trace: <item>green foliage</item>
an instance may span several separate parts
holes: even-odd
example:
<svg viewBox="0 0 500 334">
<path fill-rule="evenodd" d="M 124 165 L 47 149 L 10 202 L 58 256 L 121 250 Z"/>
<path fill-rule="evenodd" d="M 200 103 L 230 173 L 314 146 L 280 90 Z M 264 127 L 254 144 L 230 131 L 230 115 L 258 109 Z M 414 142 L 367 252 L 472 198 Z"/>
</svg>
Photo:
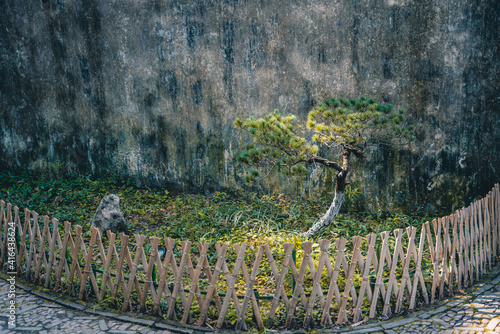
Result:
<svg viewBox="0 0 500 334">
<path fill-rule="evenodd" d="M 394 111 L 392 104 L 384 105 L 372 99 L 367 99 L 363 96 L 359 100 L 331 99 L 324 101 L 308 114 L 307 121 L 307 128 L 314 132 L 313 140 L 326 145 L 354 145 L 361 148 L 369 144 L 389 143 L 396 138 L 403 138 L 412 141 L 415 139 L 412 135 L 414 125 L 404 125 L 404 110 Z"/>
<path fill-rule="evenodd" d="M 253 140 L 240 155 L 236 156 L 237 161 L 266 171 L 265 175 L 276 169 L 286 175 L 308 175 L 307 165 L 316 162 L 339 169 L 317 155 L 321 146 L 336 148 L 339 155 L 345 152 L 353 153 L 359 158 L 363 157 L 364 149 L 369 145 L 391 144 L 398 139 L 405 141 L 412 141 L 416 138 L 412 134 L 415 126 L 404 124 L 404 110 L 395 111 L 392 105 L 384 105 L 374 100 L 362 97 L 358 100 L 347 100 L 342 98 L 325 100 L 308 113 L 306 128 L 309 133 L 298 123 L 294 115 L 283 116 L 276 110 L 272 113 L 262 118 L 249 117 L 244 121 L 236 119 L 234 123 L 235 127 L 245 130 L 249 133 Z M 256 181 L 260 175 L 259 171 L 251 168 L 245 178 L 246 183 Z"/>
<path fill-rule="evenodd" d="M 268 195 L 263 196 L 252 193 L 231 196 L 223 192 L 216 192 L 210 196 L 181 194 L 172 194 L 162 189 L 153 190 L 136 188 L 130 180 L 124 180 L 111 176 L 94 180 L 81 176 L 61 174 L 57 179 L 47 174 L 38 174 L 30 172 L 11 172 L 5 171 L 0 173 L 0 198 L 19 207 L 36 211 L 41 215 L 47 215 L 82 226 L 88 232 L 93 215 L 103 196 L 112 193 L 120 195 L 120 206 L 128 225 L 128 234 L 140 233 L 150 236 L 166 236 L 178 239 L 189 240 L 195 245 L 199 242 L 224 242 L 253 244 L 266 242 L 279 245 L 285 240 L 296 243 L 301 242 L 300 233 L 318 219 L 321 212 L 325 212 L 329 205 L 328 198 L 295 200 L 282 194 Z M 378 231 L 382 228 L 391 229 L 397 227 L 404 227 L 409 218 L 405 216 L 384 216 L 371 213 L 358 212 L 357 214 L 339 217 L 329 231 L 332 237 L 361 234 Z M 359 191 L 349 188 L 346 194 L 356 201 Z"/>
<path fill-rule="evenodd" d="M 297 134 L 301 128 L 296 123 L 296 117 L 292 115 L 282 116 L 276 109 L 273 113 L 261 118 L 256 119 L 252 116 L 244 121 L 237 119 L 235 120 L 234 125 L 239 128 L 247 130 L 255 142 L 246 146 L 246 150 L 236 157 L 237 161 L 250 165 L 254 165 L 263 168 L 268 167 L 277 169 L 287 175 L 302 175 L 307 174 L 307 170 L 304 166 L 299 164 L 305 161 L 318 152 L 318 145 L 312 145 L 303 137 Z M 259 174 L 255 169 L 251 169 L 245 179 L 248 182 L 255 181 Z"/>
<path fill-rule="evenodd" d="M 365 203 L 364 198 L 359 188 L 351 185 L 348 185 L 345 190 L 345 198 L 343 206 L 344 211 L 353 213 L 358 212 L 366 211 Z"/>
</svg>

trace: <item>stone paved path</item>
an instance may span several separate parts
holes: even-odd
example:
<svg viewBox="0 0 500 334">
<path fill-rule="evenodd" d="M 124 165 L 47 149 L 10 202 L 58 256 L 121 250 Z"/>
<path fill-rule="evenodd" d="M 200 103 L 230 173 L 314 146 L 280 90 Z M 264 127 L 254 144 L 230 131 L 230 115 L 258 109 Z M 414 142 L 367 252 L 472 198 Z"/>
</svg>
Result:
<svg viewBox="0 0 500 334">
<path fill-rule="evenodd" d="M 29 288 L 25 291 L 18 286 L 15 291 L 16 313 L 16 328 L 8 328 L 8 318 L 10 302 L 9 293 L 10 284 L 3 275 L 0 279 L 0 334 L 15 333 L 93 334 L 98 333 L 131 334 L 136 333 L 159 334 L 175 333 L 188 334 L 202 334 L 193 329 L 175 328 L 167 324 L 145 319 L 132 319 L 126 316 L 102 312 L 90 314 L 84 306 L 74 303 L 62 305 L 44 298 L 35 289 Z M 404 318 L 372 323 L 367 325 L 340 329 L 324 329 L 318 331 L 328 333 L 369 333 L 378 334 L 413 333 L 417 334 L 438 333 L 448 334 L 457 333 L 500 333 L 500 268 L 498 268 L 466 295 L 443 301 L 434 308 L 414 313 Z"/>
<path fill-rule="evenodd" d="M 40 293 L 36 292 L 36 289 L 28 288 L 29 293 L 17 286 L 15 292 L 15 302 L 16 324 L 15 329 L 8 326 L 10 300 L 9 295 L 10 283 L 5 280 L 5 276 L 0 276 L 0 334 L 12 333 L 67 334 L 94 334 L 98 333 L 121 334 L 134 334 L 138 333 L 145 334 L 196 333 L 192 330 L 177 329 L 173 331 L 165 329 L 173 327 L 165 324 L 155 324 L 154 320 L 137 319 L 129 319 L 125 316 L 121 316 L 109 313 L 109 317 L 89 313 L 82 304 L 69 303 L 65 306 L 42 298 Z M 123 320 L 115 319 L 118 317 Z"/>
<path fill-rule="evenodd" d="M 478 284 L 473 287 L 469 294 L 460 296 L 453 299 L 443 301 L 437 305 L 434 309 L 417 312 L 401 319 L 394 319 L 380 323 L 374 323 L 357 328 L 352 328 L 345 332 L 354 333 L 395 334 L 402 334 L 406 333 L 411 334 L 447 334 L 458 333 L 462 334 L 485 333 L 500 333 L 500 267 L 493 271 Z M 322 330 L 325 332 L 336 332 L 329 330 Z"/>
</svg>

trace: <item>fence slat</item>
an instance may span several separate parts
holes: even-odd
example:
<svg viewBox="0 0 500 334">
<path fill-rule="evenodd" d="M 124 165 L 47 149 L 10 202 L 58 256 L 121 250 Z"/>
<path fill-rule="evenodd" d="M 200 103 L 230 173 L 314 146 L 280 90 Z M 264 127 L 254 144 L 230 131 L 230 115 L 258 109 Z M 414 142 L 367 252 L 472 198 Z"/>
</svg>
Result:
<svg viewBox="0 0 500 334">
<path fill-rule="evenodd" d="M 4 210 L 5 210 L 5 202 L 1 200 L 0 205 L 0 211 L 1 209 L 0 218 L 0 222 L 2 222 L 4 227 L 4 235 L 2 243 L 0 258 L 0 268 L 3 268 L 5 257 L 6 259 L 7 244 L 8 232 L 7 234 L 8 228 L 8 224 L 12 218 L 11 209 L 11 204 L 7 202 L 7 216 L 6 214 Z M 1 225 L 0 223 L 0 227 L 1 229 Z"/>
<path fill-rule="evenodd" d="M 46 274 L 45 287 L 48 288 L 50 283 L 51 272 L 53 265 L 55 268 L 56 261 L 54 251 L 55 253 L 55 246 L 57 242 L 58 228 L 59 221 L 53 217 L 52 221 L 53 231 L 52 236 L 50 242 L 49 258 L 48 265 L 46 270 Z"/>
<path fill-rule="evenodd" d="M 122 287 L 123 295 L 123 299 L 122 312 L 126 312 L 129 307 L 131 293 L 135 284 L 137 294 L 140 300 L 142 300 L 142 291 L 139 283 L 137 277 L 137 269 L 140 261 L 141 261 L 144 250 L 143 248 L 145 240 L 145 235 L 136 234 L 134 235 L 136 242 L 136 250 L 134 259 L 133 263 L 129 251 L 126 255 L 126 260 L 129 266 L 130 271 L 127 285 Z"/>
<path fill-rule="evenodd" d="M 449 291 L 450 295 L 453 295 L 454 287 L 454 283 L 456 279 L 460 290 L 461 289 L 459 269 L 460 263 L 457 267 L 457 255 L 459 251 L 459 241 L 457 229 L 458 229 L 458 214 L 456 211 L 451 217 L 452 230 L 451 255 L 451 260 L 450 258 L 451 263 L 450 278 L 450 286 Z"/>
<path fill-rule="evenodd" d="M 403 266 L 403 273 L 397 297 L 395 310 L 396 314 L 400 312 L 402 308 L 402 304 L 404 296 L 404 291 L 407 286 L 409 295 L 413 291 L 412 287 L 409 272 L 409 266 L 411 261 L 412 255 L 415 262 L 417 262 L 417 258 L 415 246 L 414 241 L 416 234 L 417 228 L 407 227 L 406 231 L 409 238 L 407 252 L 406 256 L 404 257 Z"/>
<path fill-rule="evenodd" d="M 285 327 L 288 328 L 290 327 L 292 322 L 295 317 L 295 311 L 299 296 L 300 295 L 305 308 L 307 307 L 307 298 L 305 294 L 305 290 L 303 286 L 304 282 L 305 275 L 308 264 L 308 258 L 311 254 L 313 243 L 311 242 L 304 242 L 303 244 L 304 256 L 301 263 L 300 270 L 298 273 L 292 269 L 292 274 L 296 282 L 296 287 L 289 305 L 285 322 Z M 296 269 L 292 261 L 291 265 Z"/>
<path fill-rule="evenodd" d="M 276 288 L 274 294 L 274 296 L 269 313 L 268 322 L 268 326 L 272 326 L 273 321 L 280 297 L 281 297 L 284 303 L 286 308 L 288 309 L 289 303 L 286 292 L 283 286 L 283 283 L 288 270 L 291 263 L 292 258 L 293 244 L 289 243 L 286 243 L 283 245 L 285 253 L 284 261 L 282 265 L 281 272 L 278 272 L 277 266 L 271 251 L 268 244 L 264 244 L 266 255 L 276 282 Z"/>
<path fill-rule="evenodd" d="M 244 321 L 239 319 L 243 319 L 248 305 L 249 300 L 251 300 L 253 313 L 260 331 L 264 330 L 264 326 L 262 318 L 253 288 L 264 253 L 264 246 L 260 245 L 253 266 L 251 274 L 249 276 L 245 266 L 245 262 L 242 263 L 242 268 L 243 274 L 247 288 L 241 307 L 240 311 L 236 325 L 236 330 L 240 330 L 244 328 Z"/>
<path fill-rule="evenodd" d="M 28 253 L 26 242 L 27 233 L 29 233 L 28 230 L 29 232 L 31 226 L 30 221 L 31 212 L 27 209 L 24 210 L 25 214 L 24 213 L 25 218 L 24 227 L 20 226 L 18 228 L 21 234 L 20 242 L 20 246 L 19 253 L 17 259 L 17 268 L 16 270 L 18 275 L 22 274 L 21 273 L 21 265 L 23 257 L 23 254 L 26 258 L 26 262 L 27 261 Z M 0 227 L 1 225 L 1 218 L 0 220 Z"/>
<path fill-rule="evenodd" d="M 313 257 L 309 257 L 309 264 L 311 273 L 313 277 L 313 285 L 308 304 L 306 311 L 306 315 L 304 321 L 304 326 L 305 328 L 309 327 L 313 320 L 312 314 L 315 303 L 317 296 L 320 300 L 321 306 L 322 309 L 326 307 L 322 289 L 321 288 L 321 280 L 324 266 L 327 261 L 329 261 L 328 250 L 330 244 L 330 240 L 320 240 L 319 244 L 321 253 L 317 269 L 314 272 L 314 262 L 312 258 Z"/>
<path fill-rule="evenodd" d="M 114 245 L 115 243 L 116 234 L 109 230 L 105 232 L 107 232 L 108 240 L 108 249 L 107 254 L 104 250 L 102 243 L 101 238 L 99 238 L 99 246 L 103 263 L 103 273 L 102 277 L 100 290 L 98 294 L 98 300 L 99 302 L 103 301 L 106 293 L 106 285 L 110 286 L 109 287 L 110 291 L 114 289 L 114 285 L 111 276 L 110 268 L 115 249 Z"/>
<path fill-rule="evenodd" d="M 440 225 L 443 230 L 443 244 L 440 244 L 441 256 L 440 255 L 441 261 L 442 273 L 439 279 L 439 301 L 444 297 L 445 282 L 449 285 L 449 275 L 448 252 L 450 244 L 449 233 L 449 217 L 445 217 L 439 219 L 441 223 Z M 441 230 L 439 227 L 438 232 L 441 237 Z"/>
<path fill-rule="evenodd" d="M 87 252 L 85 243 L 82 237 L 82 230 L 81 226 L 77 225 L 76 227 L 77 243 L 81 246 L 79 246 L 85 262 L 84 270 L 82 272 L 80 287 L 78 298 L 82 300 L 86 299 L 86 286 L 87 278 L 90 278 L 94 291 L 99 291 L 91 265 L 92 256 L 94 247 L 95 241 L 99 232 L 97 228 L 94 228 L 92 231 L 89 247 Z M 78 250 L 78 245 L 76 247 Z"/>
<path fill-rule="evenodd" d="M 337 252 L 334 267 L 329 278 L 330 282 L 327 296 L 324 307 L 321 321 L 321 325 L 332 325 L 333 323 L 330 314 L 330 307 L 333 301 L 333 298 L 335 298 L 337 305 L 340 305 L 341 301 L 341 297 L 339 289 L 337 282 L 341 267 L 343 263 L 342 258 L 343 256 L 345 261 L 344 251 L 347 240 L 344 238 L 340 238 L 335 240 Z M 343 321 L 347 321 L 347 317 L 345 316 Z M 330 264 L 327 262 L 327 266 Z"/>
<path fill-rule="evenodd" d="M 423 257 L 426 233 L 426 229 L 422 227 L 419 243 L 419 247 L 416 260 L 416 268 L 413 283 L 413 288 L 412 293 L 410 299 L 410 303 L 409 308 L 410 310 L 414 309 L 416 296 L 418 285 L 420 283 L 422 294 L 424 298 L 426 304 L 430 304 L 429 303 L 428 293 L 426 288 L 421 266 Z"/>
<path fill-rule="evenodd" d="M 153 270 L 155 266 L 156 260 L 159 256 L 158 249 L 160 239 L 157 237 L 150 237 L 150 243 L 151 247 L 149 252 L 150 254 L 149 261 L 147 260 L 146 255 L 144 251 L 141 252 L 142 262 L 145 269 L 146 275 L 142 290 L 142 293 L 140 297 L 140 307 L 139 311 L 142 312 L 146 311 L 146 298 L 150 290 L 151 292 L 151 297 L 154 301 L 156 297 L 156 291 L 154 286 L 153 275 Z"/>
<path fill-rule="evenodd" d="M 371 267 L 371 263 L 373 262 L 374 269 L 376 272 L 376 265 L 373 259 L 376 258 L 375 245 L 376 238 L 376 234 L 371 234 L 367 236 L 368 249 L 365 266 L 362 275 L 362 283 L 359 291 L 357 303 L 354 311 L 353 322 L 358 322 L 360 319 L 362 314 L 361 310 L 364 298 L 365 292 L 366 292 L 370 305 L 372 301 L 372 293 L 370 285 L 369 278 Z"/>
<path fill-rule="evenodd" d="M 43 216 L 44 227 L 41 233 L 37 223 L 36 230 L 36 234 L 40 241 L 37 251 L 35 248 L 34 260 L 35 258 L 35 270 L 34 281 L 40 283 L 41 281 L 41 277 L 40 272 L 42 268 L 42 262 L 46 262 L 45 251 L 45 241 L 48 228 L 48 224 L 49 216 Z"/>
<path fill-rule="evenodd" d="M 174 246 L 174 240 L 169 238 L 165 238 L 164 241 L 166 249 L 166 253 L 163 262 L 159 267 L 161 269 L 159 273 L 159 280 L 156 298 L 154 302 L 153 314 L 159 314 L 160 308 L 160 304 L 161 298 L 164 292 L 167 299 L 167 303 L 170 304 L 171 295 L 167 285 L 167 281 L 166 277 L 168 273 L 168 269 L 170 261 L 175 261 L 173 252 Z"/>
<path fill-rule="evenodd" d="M 186 324 L 193 300 L 195 295 L 199 296 L 198 303 L 201 308 L 203 301 L 199 292 L 199 287 L 198 283 L 200 275 L 202 272 L 205 260 L 209 245 L 209 243 L 200 244 L 200 256 L 197 265 L 196 269 L 193 276 L 191 276 L 191 285 L 189 294 L 187 299 L 186 304 L 184 311 L 183 316 L 180 322 L 181 326 Z"/>
<path fill-rule="evenodd" d="M 402 237 L 402 230 L 400 229 L 394 230 L 396 242 L 394 250 L 389 280 L 387 287 L 385 301 L 382 314 L 385 316 L 391 315 L 390 300 L 392 292 L 396 292 L 398 288 L 396 274 L 396 269 L 398 261 L 398 257 L 400 257 L 400 253 Z M 402 261 L 405 259 L 401 259 Z"/>
<path fill-rule="evenodd" d="M 337 324 L 341 324 L 344 323 L 346 315 L 347 304 L 350 294 L 354 304 L 358 303 L 357 302 L 357 297 L 356 293 L 352 291 L 354 274 L 355 272 L 356 266 L 358 263 L 358 259 L 361 255 L 360 249 L 362 240 L 362 238 L 358 236 L 353 238 L 353 244 L 354 250 L 353 254 L 349 268 L 349 271 L 346 278 L 346 283 L 339 310 L 339 314 L 337 320 Z"/>
<path fill-rule="evenodd" d="M 204 324 L 206 320 L 207 316 L 208 308 L 218 280 L 219 279 L 219 275 L 222 269 L 228 247 L 227 243 L 219 247 L 218 254 L 217 262 L 214 270 L 212 274 L 212 278 L 210 281 L 210 285 L 205 299 L 202 307 L 200 311 L 200 317 L 197 323 L 200 326 Z"/>
<path fill-rule="evenodd" d="M 380 254 L 378 267 L 376 275 L 376 281 L 374 289 L 372 302 L 370 308 L 370 312 L 369 317 L 373 319 L 376 315 L 376 310 L 379 294 L 381 295 L 384 303 L 386 302 L 386 291 L 385 286 L 383 280 L 383 274 L 386 261 L 387 265 L 390 269 L 391 263 L 387 259 L 391 260 L 388 254 L 390 254 L 388 240 L 391 232 L 385 231 L 381 233 L 382 242 L 382 246 Z"/>
<path fill-rule="evenodd" d="M 8 227 L 13 229 L 12 231 L 14 239 L 16 242 L 13 243 L 14 249 L 14 254 L 15 260 L 13 261 L 18 261 L 19 256 L 19 251 L 18 247 L 17 242 L 19 238 L 16 231 L 19 231 L 20 234 L 22 231 L 19 212 L 19 208 L 16 206 L 14 206 L 15 217 L 12 225 L 8 225 L 10 226 Z M 10 257 L 10 255 L 8 260 L 9 260 L 7 264 L 7 272 L 10 273 L 16 273 L 17 275 L 17 262 L 12 263 Z M 9 229 L 8 232 L 10 232 Z"/>
<path fill-rule="evenodd" d="M 241 270 L 241 266 L 244 260 L 246 248 L 246 244 L 243 243 L 240 248 L 237 252 L 236 259 L 237 259 L 231 276 L 225 276 L 229 280 L 227 281 L 228 287 L 226 294 L 218 320 L 216 326 L 217 328 L 221 328 L 226 315 L 232 297 L 235 305 L 236 306 L 240 305 L 239 304 L 236 293 L 234 291 L 234 286 L 238 278 L 238 274 Z M 241 307 L 239 311 L 237 307 L 237 313 L 241 313 Z M 239 321 L 244 321 L 242 317 Z M 229 275 L 229 270 L 227 274 Z"/>
<path fill-rule="evenodd" d="M 174 284 L 174 288 L 172 292 L 172 296 L 169 307 L 167 315 L 167 319 L 173 319 L 174 317 L 175 306 L 177 295 L 179 295 L 183 306 L 186 304 L 185 294 L 182 288 L 182 279 L 187 261 L 187 257 L 189 257 L 191 243 L 192 242 L 188 241 L 181 242 L 182 250 L 182 254 L 180 263 L 178 268 L 176 265 L 175 259 L 171 262 L 174 275 L 175 279 Z"/>
<path fill-rule="evenodd" d="M 185 292 L 182 288 L 182 278 L 184 275 L 184 269 L 186 266 L 188 256 L 189 258 L 189 254 L 191 247 L 191 241 L 182 241 L 182 255 L 180 263 L 178 268 L 175 268 L 175 261 L 172 262 L 172 269 L 174 269 L 175 280 L 174 283 L 174 289 L 172 292 L 172 298 L 170 304 L 168 308 L 167 319 L 172 319 L 175 309 L 175 304 L 178 294 L 181 295 L 181 303 L 182 301 L 182 294 Z M 183 303 L 184 306 L 187 303 L 183 302 Z"/>
</svg>

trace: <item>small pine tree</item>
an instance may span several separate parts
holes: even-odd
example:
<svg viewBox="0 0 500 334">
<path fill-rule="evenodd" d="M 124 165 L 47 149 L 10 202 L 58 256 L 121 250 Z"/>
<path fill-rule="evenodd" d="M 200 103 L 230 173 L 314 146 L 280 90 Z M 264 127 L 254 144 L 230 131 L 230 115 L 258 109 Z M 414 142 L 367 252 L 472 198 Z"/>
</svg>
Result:
<svg viewBox="0 0 500 334">
<path fill-rule="evenodd" d="M 377 146 L 394 144 L 399 140 L 403 142 L 416 140 L 412 134 L 414 126 L 404 124 L 404 110 L 395 111 L 392 105 L 384 105 L 374 100 L 362 97 L 358 100 L 347 100 L 342 98 L 325 100 L 308 113 L 306 128 L 313 134 L 305 138 L 303 127 L 297 124 L 295 115 L 282 116 L 277 110 L 263 118 L 250 117 L 244 121 L 236 119 L 234 123 L 235 127 L 248 131 L 254 141 L 246 146 L 246 150 L 236 157 L 237 161 L 256 168 L 250 168 L 245 178 L 245 182 L 253 182 L 260 177 L 262 169 L 267 170 L 266 177 L 271 172 L 276 170 L 286 175 L 308 175 L 307 166 L 314 163 L 336 170 L 335 197 L 327 212 L 306 232 L 301 235 L 307 238 L 315 237 L 324 227 L 329 225 L 338 213 L 344 201 L 348 174 L 351 168 L 351 156 L 362 159 L 366 153 L 366 148 L 371 145 Z M 338 161 L 331 161 L 318 155 L 319 146 L 325 146 L 337 152 Z"/>
</svg>

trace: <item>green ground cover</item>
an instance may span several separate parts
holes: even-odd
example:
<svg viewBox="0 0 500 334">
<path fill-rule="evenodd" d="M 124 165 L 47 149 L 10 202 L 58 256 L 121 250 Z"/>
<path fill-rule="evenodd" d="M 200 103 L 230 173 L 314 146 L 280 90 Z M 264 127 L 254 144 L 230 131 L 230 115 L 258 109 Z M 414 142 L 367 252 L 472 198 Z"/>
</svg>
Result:
<svg viewBox="0 0 500 334">
<path fill-rule="evenodd" d="M 120 197 L 120 206 L 128 225 L 128 234 L 142 233 L 150 236 L 169 237 L 176 239 L 189 240 L 194 243 L 203 242 L 244 242 L 251 244 L 266 242 L 292 242 L 301 238 L 297 235 L 306 230 L 328 209 L 331 199 L 327 198 L 313 199 L 294 199 L 282 194 L 262 195 L 253 193 L 229 195 L 223 192 L 216 192 L 210 195 L 188 194 L 172 194 L 165 190 L 159 189 L 136 188 L 131 180 L 121 179 L 111 175 L 97 178 L 66 174 L 60 175 L 35 173 L 27 171 L 20 172 L 2 171 L 0 175 L 0 198 L 19 207 L 36 211 L 40 215 L 45 215 L 80 225 L 90 235 L 89 227 L 96 209 L 103 196 L 113 193 Z M 419 226 L 430 218 L 418 213 L 407 215 L 397 213 L 365 212 L 355 211 L 339 215 L 333 224 L 316 239 L 334 239 L 341 237 L 348 238 L 357 235 L 364 236 L 370 233 L 379 233 L 409 226 Z M 363 199 L 356 189 L 349 189 L 345 208 L 359 207 Z"/>
</svg>

